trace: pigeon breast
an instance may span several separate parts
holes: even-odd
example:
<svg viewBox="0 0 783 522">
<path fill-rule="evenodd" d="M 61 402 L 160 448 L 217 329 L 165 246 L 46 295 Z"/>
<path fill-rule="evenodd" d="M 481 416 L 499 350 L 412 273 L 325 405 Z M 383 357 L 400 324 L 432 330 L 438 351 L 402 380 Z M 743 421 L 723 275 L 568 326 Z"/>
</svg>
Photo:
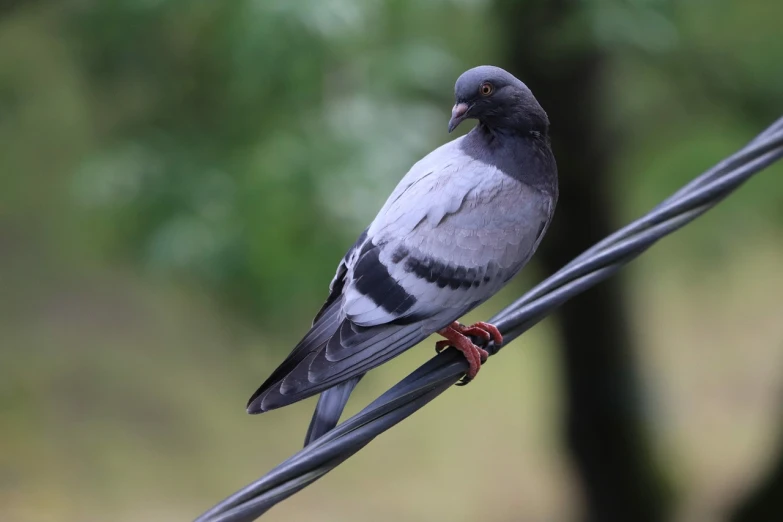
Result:
<svg viewBox="0 0 783 522">
<path fill-rule="evenodd" d="M 420 320 L 436 314 L 446 308 L 460 309 L 483 301 L 493 294 L 528 261 L 551 214 L 552 202 L 549 196 L 484 161 L 467 155 L 461 146 L 461 138 L 444 145 L 415 165 L 400 183 L 368 229 L 366 237 L 347 270 L 343 301 L 343 312 L 350 321 L 362 326 L 372 326 L 405 319 Z"/>
</svg>

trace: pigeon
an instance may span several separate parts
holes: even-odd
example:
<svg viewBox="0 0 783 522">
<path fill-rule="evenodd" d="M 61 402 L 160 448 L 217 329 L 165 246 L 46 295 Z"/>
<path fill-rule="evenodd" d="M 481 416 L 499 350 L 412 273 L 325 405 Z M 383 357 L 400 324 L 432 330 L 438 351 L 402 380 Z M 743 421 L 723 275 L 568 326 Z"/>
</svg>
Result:
<svg viewBox="0 0 783 522">
<path fill-rule="evenodd" d="M 455 101 L 448 126 L 449 134 L 467 118 L 478 122 L 468 133 L 442 145 L 414 164 L 386 201 L 379 213 L 341 260 L 329 288 L 329 294 L 308 331 L 283 362 L 248 400 L 247 411 L 256 414 L 279 408 L 321 393 L 305 444 L 334 427 L 352 390 L 365 373 L 405 351 L 436 332 L 445 339 L 435 344 L 438 351 L 450 345 L 463 353 L 469 365 L 462 384 L 474 379 L 488 354 L 471 340 L 471 336 L 502 344 L 502 334 L 488 322 L 465 326 L 456 320 L 497 293 L 530 260 L 550 225 L 558 198 L 557 169 L 548 134 L 549 118 L 526 85 L 500 67 L 484 65 L 465 71 L 455 83 Z"/>
</svg>

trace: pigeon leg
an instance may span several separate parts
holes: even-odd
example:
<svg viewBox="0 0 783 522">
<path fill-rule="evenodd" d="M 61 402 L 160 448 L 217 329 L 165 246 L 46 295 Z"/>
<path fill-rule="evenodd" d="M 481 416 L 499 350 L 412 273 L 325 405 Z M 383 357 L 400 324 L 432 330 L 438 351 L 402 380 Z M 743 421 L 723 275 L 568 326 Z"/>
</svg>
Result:
<svg viewBox="0 0 783 522">
<path fill-rule="evenodd" d="M 443 341 L 436 342 L 436 350 L 441 351 L 448 346 L 452 346 L 463 353 L 469 364 L 469 370 L 460 382 L 462 384 L 466 384 L 476 376 L 482 363 L 487 359 L 488 355 L 487 351 L 475 345 L 462 331 L 465 327 L 456 322 L 437 332 L 447 340 Z M 486 335 L 488 339 L 491 334 L 485 331 L 483 337 Z"/>
</svg>

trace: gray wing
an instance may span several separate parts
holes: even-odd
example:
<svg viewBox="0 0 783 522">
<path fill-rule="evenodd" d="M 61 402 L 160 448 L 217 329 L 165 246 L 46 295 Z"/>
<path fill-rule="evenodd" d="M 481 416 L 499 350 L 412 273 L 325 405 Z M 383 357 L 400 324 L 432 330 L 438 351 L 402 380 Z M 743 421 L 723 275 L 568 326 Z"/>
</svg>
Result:
<svg viewBox="0 0 783 522">
<path fill-rule="evenodd" d="M 532 256 L 551 218 L 554 208 L 553 198 L 510 177 L 495 168 L 464 155 L 455 140 L 438 149 L 416 164 L 400 183 L 363 236 L 344 258 L 331 285 L 331 293 L 310 331 L 281 366 L 251 398 L 248 411 L 261 412 L 295 402 L 359 375 L 397 355 L 458 318 L 497 292 Z"/>
</svg>

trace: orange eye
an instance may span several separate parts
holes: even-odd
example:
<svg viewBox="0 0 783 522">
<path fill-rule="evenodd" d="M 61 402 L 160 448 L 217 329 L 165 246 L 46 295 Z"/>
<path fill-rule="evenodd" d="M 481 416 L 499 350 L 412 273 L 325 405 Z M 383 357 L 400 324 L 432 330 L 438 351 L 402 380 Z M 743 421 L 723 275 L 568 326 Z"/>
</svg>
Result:
<svg viewBox="0 0 783 522">
<path fill-rule="evenodd" d="M 491 95 L 494 91 L 494 87 L 490 83 L 486 82 L 481 85 L 479 90 L 481 95 L 483 96 L 487 96 Z"/>
</svg>

